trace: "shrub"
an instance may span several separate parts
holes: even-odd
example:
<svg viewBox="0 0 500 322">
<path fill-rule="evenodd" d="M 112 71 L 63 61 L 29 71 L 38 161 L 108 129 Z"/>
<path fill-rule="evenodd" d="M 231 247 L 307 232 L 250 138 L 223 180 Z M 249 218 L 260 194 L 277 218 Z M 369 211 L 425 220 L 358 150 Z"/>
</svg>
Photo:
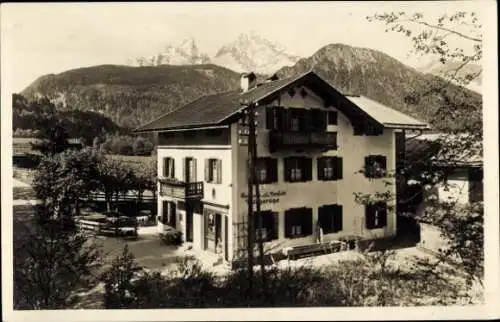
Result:
<svg viewBox="0 0 500 322">
<path fill-rule="evenodd" d="M 161 240 L 163 244 L 168 245 L 178 245 L 182 244 L 182 232 L 174 229 L 170 229 L 165 232 L 161 235 Z"/>
</svg>

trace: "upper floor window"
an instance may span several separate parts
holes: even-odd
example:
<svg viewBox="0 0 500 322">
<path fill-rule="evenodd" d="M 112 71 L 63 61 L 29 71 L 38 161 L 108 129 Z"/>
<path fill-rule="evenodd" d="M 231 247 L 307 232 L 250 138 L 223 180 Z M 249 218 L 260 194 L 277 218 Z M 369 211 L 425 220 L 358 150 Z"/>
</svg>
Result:
<svg viewBox="0 0 500 322">
<path fill-rule="evenodd" d="M 184 181 L 187 182 L 193 182 L 197 181 L 197 180 L 196 159 L 189 157 L 185 158 L 184 159 L 184 165 L 185 163 L 184 172 Z"/>
<path fill-rule="evenodd" d="M 285 238 L 294 238 L 308 236 L 312 234 L 312 208 L 296 208 L 285 211 Z"/>
<path fill-rule="evenodd" d="M 163 176 L 166 178 L 174 178 L 175 176 L 175 161 L 173 158 L 169 157 L 164 157 L 163 160 Z"/>
<path fill-rule="evenodd" d="M 289 157 L 284 159 L 285 181 L 289 182 L 293 182 L 308 181 L 312 179 L 312 159 L 305 157 Z"/>
<path fill-rule="evenodd" d="M 387 226 L 387 204 L 384 202 L 379 202 L 377 203 L 369 204 L 365 205 L 365 212 L 366 228 L 369 229 L 383 228 L 383 227 Z"/>
<path fill-rule="evenodd" d="M 335 180 L 342 179 L 342 172 L 343 165 L 342 158 L 338 157 L 318 157 L 317 162 L 318 180 Z"/>
<path fill-rule="evenodd" d="M 343 229 L 342 224 L 342 205 L 332 204 L 334 205 L 325 205 L 318 208 L 318 221 L 319 225 L 323 231 L 324 234 L 332 233 L 340 231 Z"/>
<path fill-rule="evenodd" d="M 327 113 L 328 125 L 337 125 L 337 121 L 338 115 L 337 111 L 330 111 L 328 112 Z"/>
<path fill-rule="evenodd" d="M 255 178 L 258 183 L 270 183 L 277 182 L 277 159 L 273 158 L 258 158 L 256 161 L 255 168 L 256 172 L 255 173 Z"/>
<path fill-rule="evenodd" d="M 222 182 L 222 169 L 221 164 L 222 166 L 222 160 L 218 159 L 211 158 L 209 159 L 205 159 L 205 181 L 209 183 L 216 183 L 218 184 Z"/>
<path fill-rule="evenodd" d="M 372 178 L 380 178 L 385 176 L 387 171 L 386 166 L 386 157 L 382 155 L 372 155 L 365 157 L 365 177 Z"/>
</svg>

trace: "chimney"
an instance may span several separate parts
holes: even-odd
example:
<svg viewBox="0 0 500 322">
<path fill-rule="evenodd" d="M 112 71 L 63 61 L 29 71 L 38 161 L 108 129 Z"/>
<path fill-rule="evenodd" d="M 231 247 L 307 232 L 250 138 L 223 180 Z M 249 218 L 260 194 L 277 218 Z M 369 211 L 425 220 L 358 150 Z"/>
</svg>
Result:
<svg viewBox="0 0 500 322">
<path fill-rule="evenodd" d="M 240 79 L 240 83 L 242 92 L 246 92 L 256 86 L 256 77 L 254 73 L 252 72 L 248 73 L 242 73 Z"/>
</svg>

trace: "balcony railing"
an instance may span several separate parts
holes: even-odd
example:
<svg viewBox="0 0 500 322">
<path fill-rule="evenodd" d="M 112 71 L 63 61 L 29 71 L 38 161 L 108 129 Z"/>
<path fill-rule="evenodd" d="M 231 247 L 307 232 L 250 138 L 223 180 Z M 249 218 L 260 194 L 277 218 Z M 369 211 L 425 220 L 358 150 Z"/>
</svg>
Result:
<svg viewBox="0 0 500 322">
<path fill-rule="evenodd" d="M 269 134 L 269 144 L 271 152 L 288 149 L 298 149 L 296 148 L 305 149 L 315 148 L 326 149 L 337 149 L 337 133 L 335 132 L 301 132 L 275 131 L 271 131 Z"/>
<path fill-rule="evenodd" d="M 203 182 L 187 182 L 179 181 L 171 179 L 159 179 L 160 185 L 160 195 L 173 197 L 181 199 L 199 199 L 203 198 Z"/>
</svg>

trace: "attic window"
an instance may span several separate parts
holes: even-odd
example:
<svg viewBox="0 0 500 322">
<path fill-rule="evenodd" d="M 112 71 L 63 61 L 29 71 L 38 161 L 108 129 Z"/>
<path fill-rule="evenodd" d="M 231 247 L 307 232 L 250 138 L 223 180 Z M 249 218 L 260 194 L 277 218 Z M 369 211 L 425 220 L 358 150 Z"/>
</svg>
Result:
<svg viewBox="0 0 500 322">
<path fill-rule="evenodd" d="M 302 97 L 303 98 L 305 98 L 307 96 L 307 92 L 303 87 L 300 92 L 300 93 Z"/>
<path fill-rule="evenodd" d="M 288 90 L 288 94 L 291 96 L 289 97 L 293 97 L 295 94 L 296 93 L 294 89 L 293 88 L 290 88 L 289 92 Z"/>
</svg>

